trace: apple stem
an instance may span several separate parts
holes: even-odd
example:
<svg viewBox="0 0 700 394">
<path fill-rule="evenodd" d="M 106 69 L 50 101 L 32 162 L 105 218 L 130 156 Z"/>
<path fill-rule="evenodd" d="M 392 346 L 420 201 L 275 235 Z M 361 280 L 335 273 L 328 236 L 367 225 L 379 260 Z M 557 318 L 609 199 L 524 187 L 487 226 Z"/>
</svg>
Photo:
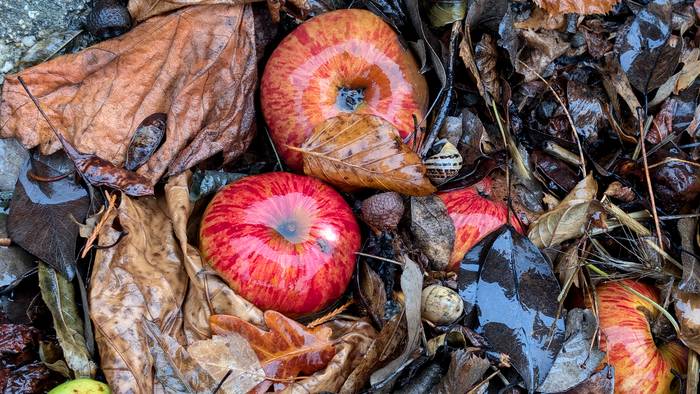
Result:
<svg viewBox="0 0 700 394">
<path fill-rule="evenodd" d="M 648 297 L 644 295 L 632 288 L 628 286 L 623 283 L 618 283 L 626 290 L 640 298 L 649 303 L 662 313 L 669 321 L 674 328 L 677 335 L 680 335 L 680 329 L 678 324 L 670 313 L 664 308 L 656 302 Z M 610 278 L 609 274 L 592 264 L 587 264 L 586 267 L 592 271 L 606 278 Z"/>
</svg>

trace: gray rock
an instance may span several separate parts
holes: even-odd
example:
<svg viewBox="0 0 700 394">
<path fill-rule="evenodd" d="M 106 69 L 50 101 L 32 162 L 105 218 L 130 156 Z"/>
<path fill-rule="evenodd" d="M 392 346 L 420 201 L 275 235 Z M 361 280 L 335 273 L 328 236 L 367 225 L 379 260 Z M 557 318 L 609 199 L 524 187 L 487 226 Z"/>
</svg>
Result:
<svg viewBox="0 0 700 394">
<path fill-rule="evenodd" d="M 0 191 L 10 191 L 14 190 L 15 184 L 21 167 L 29 157 L 28 151 L 15 139 L 0 139 Z"/>
</svg>

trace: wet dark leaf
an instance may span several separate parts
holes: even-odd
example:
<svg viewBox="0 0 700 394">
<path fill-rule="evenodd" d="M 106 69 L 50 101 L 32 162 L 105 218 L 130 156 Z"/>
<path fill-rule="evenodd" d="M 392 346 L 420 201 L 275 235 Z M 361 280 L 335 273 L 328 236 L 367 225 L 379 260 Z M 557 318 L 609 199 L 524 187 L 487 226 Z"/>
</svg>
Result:
<svg viewBox="0 0 700 394">
<path fill-rule="evenodd" d="M 653 120 L 651 127 L 646 135 L 646 139 L 649 143 L 656 144 L 660 142 L 672 132 L 673 128 L 673 115 L 675 111 L 676 103 L 674 99 L 670 98 L 665 101 L 660 111 L 656 115 Z"/>
<path fill-rule="evenodd" d="M 451 353 L 451 359 L 448 371 L 443 378 L 431 391 L 431 393 L 451 393 L 466 392 L 478 383 L 490 365 L 489 361 L 477 356 L 463 349 L 459 349 Z"/>
<path fill-rule="evenodd" d="M 96 366 L 89 355 L 85 339 L 83 322 L 78 312 L 73 285 L 54 269 L 40 262 L 39 267 L 39 282 L 42 298 L 51 312 L 53 319 L 54 327 L 66 361 L 73 373 L 75 378 L 90 378 L 95 376 Z"/>
<path fill-rule="evenodd" d="M 167 119 L 167 114 L 163 113 L 156 113 L 145 118 L 137 128 L 132 137 L 131 141 L 127 150 L 127 154 L 124 167 L 130 171 L 134 171 L 146 162 L 160 145 L 162 141 L 165 131 Z"/>
<path fill-rule="evenodd" d="M 567 83 L 567 94 L 568 108 L 578 133 L 582 139 L 589 143 L 596 142 L 598 139 L 599 131 L 608 126 L 605 113 L 601 102 L 590 88 L 578 82 L 572 80 Z"/>
<path fill-rule="evenodd" d="M 432 2 L 428 12 L 428 17 L 432 25 L 436 27 L 444 26 L 456 21 L 460 21 L 464 18 L 467 8 L 467 0 L 436 0 Z"/>
<path fill-rule="evenodd" d="M 59 176 L 73 170 L 73 166 L 62 152 L 49 156 L 41 156 L 35 152 L 32 159 L 28 160 L 20 173 L 10 208 L 10 214 L 7 221 L 8 233 L 13 241 L 30 253 L 45 262 L 71 280 L 75 273 L 74 263 L 78 226 L 71 218 L 83 223 L 86 217 L 89 205 L 88 192 L 74 181 L 74 176 L 70 175 L 60 180 L 49 182 L 35 181 L 29 177 L 29 173 L 45 178 Z"/>
<path fill-rule="evenodd" d="M 32 357 L 31 353 L 36 344 L 38 336 L 38 331 L 34 328 L 30 326 L 22 324 L 0 324 L 0 354 L 1 358 L 0 367 L 14 367 L 22 364 Z M 0 383 L 0 388 L 3 386 Z"/>
<path fill-rule="evenodd" d="M 591 376 L 590 378 L 563 394 L 614 394 L 614 378 L 615 372 L 613 367 L 609 365 L 605 365 L 605 367 Z"/>
<path fill-rule="evenodd" d="M 384 322 L 385 305 L 387 300 L 385 288 L 380 276 L 374 270 L 370 268 L 368 264 L 363 262 L 358 275 L 360 296 L 369 314 L 378 327 L 383 326 Z"/>
<path fill-rule="evenodd" d="M 592 346 L 597 328 L 597 321 L 591 310 L 573 309 L 568 313 L 566 323 L 566 339 L 545 381 L 537 390 L 546 393 L 566 391 L 583 382 L 591 376 L 605 356 L 596 346 Z"/>
<path fill-rule="evenodd" d="M 675 300 L 675 308 L 676 314 L 680 328 L 679 337 L 683 342 L 687 346 L 695 352 L 700 351 L 700 312 L 700 295 L 679 291 L 673 293 Z"/>
<path fill-rule="evenodd" d="M 462 128 L 463 132 L 461 137 L 457 146 L 463 161 L 463 168 L 472 168 L 474 163 L 482 156 L 481 149 L 481 143 L 482 137 L 485 133 L 485 129 L 482 122 L 475 113 L 468 109 L 464 109 L 462 112 Z"/>
<path fill-rule="evenodd" d="M 682 218 L 677 222 L 678 231 L 681 237 L 681 245 L 684 251 L 681 255 L 681 259 L 683 267 L 682 279 L 678 286 L 679 290 L 689 293 L 700 294 L 700 261 L 695 253 L 694 242 L 695 235 L 698 224 L 697 218 Z"/>
<path fill-rule="evenodd" d="M 499 31 L 499 26 L 508 8 L 508 0 L 469 0 L 469 5 L 467 15 L 465 21 L 466 26 L 469 26 L 471 30 L 482 29 L 488 30 L 495 33 Z"/>
<path fill-rule="evenodd" d="M 478 280 L 475 284 L 466 280 L 465 275 L 474 277 L 474 263 L 459 270 L 460 295 L 464 294 L 465 307 L 473 302 L 478 308 L 478 322 L 477 331 L 487 339 L 495 351 L 508 354 L 514 367 L 523 378 L 527 389 L 532 391 L 544 381 L 564 340 L 564 318 L 557 317 L 558 303 L 557 298 L 560 288 L 549 261 L 527 238 L 521 235 L 510 226 L 504 226 L 481 242 L 474 249 L 481 247 L 479 258 Z"/>
<path fill-rule="evenodd" d="M 19 284 L 25 278 L 35 272 L 36 266 L 34 258 L 21 248 L 15 245 L 8 246 L 0 246 L 0 293 L 9 291 Z M 7 238 L 6 225 L 7 215 L 0 213 L 0 238 Z"/>
<path fill-rule="evenodd" d="M 635 16 L 630 25 L 625 28 L 618 37 L 616 44 L 616 49 L 622 69 L 627 75 L 631 85 L 641 92 L 646 93 L 660 86 L 673 74 L 680 58 L 681 46 L 677 41 L 671 39 L 671 27 L 672 11 L 670 2 L 666 0 L 654 0 Z"/>
<path fill-rule="evenodd" d="M 58 383 L 50 370 L 39 361 L 34 361 L 10 372 L 7 376 L 4 386 L 4 393 L 42 393 L 47 391 Z M 0 379 L 3 378 L 2 374 L 3 370 L 0 370 Z"/>
<path fill-rule="evenodd" d="M 195 201 L 214 193 L 224 186 L 245 176 L 245 174 L 235 173 L 229 173 L 221 171 L 205 170 L 203 171 L 195 171 L 192 178 L 189 195 L 190 201 Z"/>
<path fill-rule="evenodd" d="M 659 206 L 667 212 L 676 212 L 686 207 L 697 207 L 698 198 L 700 195 L 700 165 L 677 158 L 671 157 L 667 157 L 661 161 L 656 163 L 650 163 L 651 181 L 656 197 L 656 201 Z"/>
<path fill-rule="evenodd" d="M 438 270 L 445 270 L 449 264 L 452 251 L 455 240 L 455 228 L 453 223 L 448 214 L 447 209 L 442 199 L 432 195 L 425 197 L 412 197 L 410 201 L 410 229 L 415 241 L 416 245 L 421 251 L 430 261 L 433 269 Z"/>
<path fill-rule="evenodd" d="M 534 151 L 531 156 L 535 163 L 535 168 L 545 179 L 547 181 L 546 185 L 551 191 L 567 193 L 575 187 L 578 176 L 576 174 L 567 164 L 540 151 Z"/>
<path fill-rule="evenodd" d="M 83 32 L 82 30 L 71 30 L 67 31 L 58 31 L 50 34 L 43 39 L 37 42 L 25 52 L 19 62 L 19 67 L 23 68 L 31 66 L 48 60 L 65 48 Z"/>
</svg>

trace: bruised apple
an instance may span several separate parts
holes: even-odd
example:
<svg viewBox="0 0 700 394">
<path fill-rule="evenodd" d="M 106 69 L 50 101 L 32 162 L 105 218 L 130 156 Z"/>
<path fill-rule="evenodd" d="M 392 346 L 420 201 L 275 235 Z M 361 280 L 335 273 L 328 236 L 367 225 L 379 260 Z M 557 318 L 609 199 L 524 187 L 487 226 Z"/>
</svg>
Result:
<svg viewBox="0 0 700 394">
<path fill-rule="evenodd" d="M 261 100 L 264 117 L 269 127 L 271 136 L 280 155 L 292 169 L 302 169 L 301 154 L 288 148 L 298 147 L 310 137 L 314 127 L 339 114 L 353 112 L 376 115 L 393 124 L 404 139 L 412 134 L 415 127 L 414 116 L 419 122 L 424 115 L 427 104 L 427 85 L 410 53 L 402 44 L 393 29 L 379 17 L 366 10 L 346 9 L 322 14 L 305 22 L 282 40 L 268 60 L 261 81 Z"/>
<path fill-rule="evenodd" d="M 507 222 L 508 209 L 506 204 L 491 200 L 483 196 L 474 188 L 466 188 L 437 194 L 444 203 L 455 228 L 455 240 L 448 267 L 448 271 L 457 271 L 460 263 L 466 253 L 484 237 Z M 515 217 L 511 214 L 511 223 L 518 232 L 523 233 L 522 229 Z M 481 183 L 486 190 L 490 190 L 490 180 L 486 179 Z"/>
<path fill-rule="evenodd" d="M 686 373 L 687 349 L 679 342 L 671 342 L 659 345 L 655 341 L 652 334 L 650 322 L 659 316 L 659 311 L 647 301 L 626 289 L 621 283 L 654 301 L 659 303 L 659 295 L 654 287 L 643 283 L 627 280 L 620 282 L 607 282 L 597 287 L 600 334 L 600 348 L 607 353 L 607 360 L 615 369 L 615 393 L 641 393 L 650 394 L 671 392 L 671 384 L 674 378 L 673 370 L 682 375 Z"/>
<path fill-rule="evenodd" d="M 200 246 L 204 258 L 236 292 L 263 310 L 271 309 L 294 316 L 316 312 L 332 303 L 344 292 L 352 275 L 355 263 L 355 255 L 360 245 L 359 227 L 349 206 L 336 191 L 314 178 L 281 172 L 246 177 L 225 187 L 217 193 L 205 211 L 200 228 Z"/>
</svg>

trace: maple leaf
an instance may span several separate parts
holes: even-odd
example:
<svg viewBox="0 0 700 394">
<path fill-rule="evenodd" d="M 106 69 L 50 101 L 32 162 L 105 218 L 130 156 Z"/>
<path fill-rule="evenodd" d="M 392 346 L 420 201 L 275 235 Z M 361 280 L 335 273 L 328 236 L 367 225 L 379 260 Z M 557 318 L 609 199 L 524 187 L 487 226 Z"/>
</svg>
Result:
<svg viewBox="0 0 700 394">
<path fill-rule="evenodd" d="M 569 13 L 576 13 L 581 15 L 596 14 L 604 14 L 612 10 L 613 6 L 620 2 L 620 0 L 588 0 L 584 1 L 578 0 L 535 0 L 535 3 L 541 8 L 551 15 L 561 15 Z"/>
<path fill-rule="evenodd" d="M 333 330 L 326 327 L 320 327 L 309 329 L 293 320 L 275 311 L 265 311 L 264 316 L 265 322 L 270 331 L 264 330 L 235 316 L 227 315 L 211 315 L 210 320 L 211 330 L 213 335 L 225 335 L 233 332 L 239 334 L 247 340 L 258 357 L 267 378 L 272 378 L 276 381 L 294 378 L 300 374 L 309 375 L 325 367 L 335 354 L 335 349 L 330 339 Z M 265 392 L 273 382 L 268 380 L 257 386 L 257 392 Z"/>
</svg>

